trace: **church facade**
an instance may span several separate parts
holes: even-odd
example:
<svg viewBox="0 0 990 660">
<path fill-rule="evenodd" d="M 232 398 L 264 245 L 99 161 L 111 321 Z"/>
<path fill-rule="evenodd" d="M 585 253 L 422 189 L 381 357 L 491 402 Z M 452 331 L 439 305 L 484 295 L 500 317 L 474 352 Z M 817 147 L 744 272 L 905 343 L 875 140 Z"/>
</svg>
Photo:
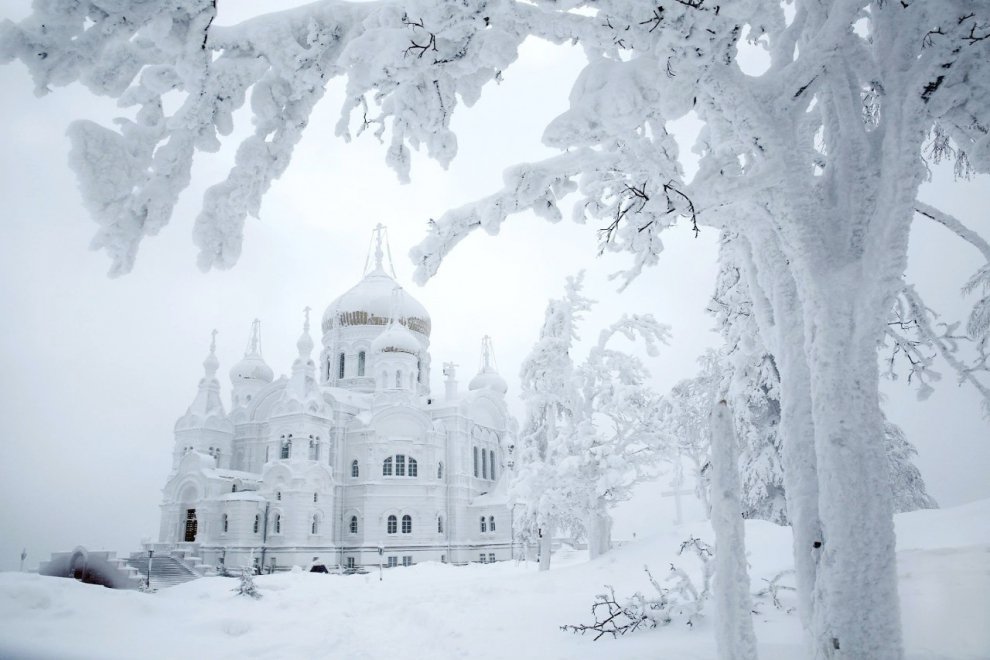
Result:
<svg viewBox="0 0 990 660">
<path fill-rule="evenodd" d="M 245 357 L 230 370 L 230 412 L 222 403 L 214 345 L 204 363 L 205 373 L 193 403 L 176 424 L 173 468 L 164 487 L 158 550 L 183 550 L 208 565 L 234 567 L 254 566 L 267 570 L 321 563 L 329 567 L 394 566 L 430 561 L 457 563 L 499 561 L 513 557 L 511 509 L 506 492 L 516 425 L 505 404 L 506 383 L 494 368 L 490 340 L 483 340 L 483 366 L 463 393 L 459 391 L 454 365 L 445 365 L 444 395 L 436 398 L 430 392 L 430 316 L 383 268 L 380 227 L 373 266 L 360 282 L 329 305 L 323 317 L 321 349 L 315 360 L 308 311 L 290 375 L 276 379 L 260 353 L 260 324 L 255 320 Z"/>
</svg>

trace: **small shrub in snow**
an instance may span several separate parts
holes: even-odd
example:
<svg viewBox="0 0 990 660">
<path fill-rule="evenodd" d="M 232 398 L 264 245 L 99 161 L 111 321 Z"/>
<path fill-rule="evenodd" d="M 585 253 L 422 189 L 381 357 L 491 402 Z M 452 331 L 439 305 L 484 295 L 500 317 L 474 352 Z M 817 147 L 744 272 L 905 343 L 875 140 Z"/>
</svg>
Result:
<svg viewBox="0 0 990 660">
<path fill-rule="evenodd" d="M 667 625 L 680 618 L 689 626 L 693 626 L 696 619 L 701 617 L 704 605 L 711 595 L 712 561 L 714 552 L 711 546 L 697 538 L 691 537 L 681 544 L 678 554 L 683 554 L 687 550 L 692 550 L 702 564 L 702 584 L 700 590 L 686 572 L 672 563 L 666 581 L 674 583 L 672 587 L 663 586 L 654 577 L 647 566 L 643 568 L 656 592 L 648 596 L 638 591 L 622 602 L 617 601 L 613 587 L 605 585 L 609 592 L 596 595 L 591 611 L 595 621 L 590 624 L 562 625 L 562 630 L 583 634 L 592 632 L 596 641 L 608 633 L 614 638 L 634 631 L 641 627 L 652 628 Z"/>
<path fill-rule="evenodd" d="M 796 608 L 792 605 L 785 604 L 781 599 L 782 592 L 790 591 L 795 592 L 796 588 L 791 585 L 782 583 L 782 579 L 794 576 L 794 569 L 779 572 L 770 579 L 764 578 L 765 586 L 753 594 L 756 599 L 769 600 L 773 607 L 790 615 Z M 758 613 L 759 602 L 754 608 L 754 613 Z"/>
<path fill-rule="evenodd" d="M 249 596 L 255 599 L 259 599 L 263 596 L 258 590 L 252 575 L 247 569 L 243 569 L 240 578 L 239 585 L 232 590 L 238 595 Z"/>
</svg>

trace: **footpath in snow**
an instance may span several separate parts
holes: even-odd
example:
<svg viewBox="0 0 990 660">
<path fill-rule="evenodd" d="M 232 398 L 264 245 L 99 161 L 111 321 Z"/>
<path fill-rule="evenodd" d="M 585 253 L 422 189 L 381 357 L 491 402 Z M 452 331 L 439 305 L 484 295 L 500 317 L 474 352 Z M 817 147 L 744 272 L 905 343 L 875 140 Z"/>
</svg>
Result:
<svg viewBox="0 0 990 660">
<path fill-rule="evenodd" d="M 702 522 L 623 545 L 591 563 L 575 551 L 556 554 L 550 573 L 538 573 L 534 564 L 503 563 L 460 567 L 429 563 L 407 568 L 386 569 L 381 583 L 376 572 L 351 576 L 293 573 L 258 577 L 262 600 L 235 596 L 236 579 L 206 578 L 151 594 L 106 589 L 66 580 L 12 572 L 0 573 L 0 658 L 110 659 L 199 657 L 220 658 L 461 659 L 615 659 L 665 657 L 687 660 L 716 658 L 709 618 L 690 628 L 676 621 L 668 627 L 639 631 L 616 640 L 560 632 L 560 624 L 591 622 L 590 605 L 605 583 L 613 586 L 618 597 L 652 589 L 642 569 L 646 563 L 661 581 L 672 562 L 692 572 L 699 566 L 693 558 L 675 556 L 680 542 L 691 534 L 711 542 L 713 532 Z M 971 660 L 990 658 L 990 499 L 958 507 L 897 515 L 898 564 L 905 642 L 909 660 Z M 789 529 L 749 520 L 746 530 L 754 592 L 769 578 L 791 566 Z M 799 619 L 762 602 L 754 621 L 762 660 L 792 660 L 803 656 Z"/>
</svg>

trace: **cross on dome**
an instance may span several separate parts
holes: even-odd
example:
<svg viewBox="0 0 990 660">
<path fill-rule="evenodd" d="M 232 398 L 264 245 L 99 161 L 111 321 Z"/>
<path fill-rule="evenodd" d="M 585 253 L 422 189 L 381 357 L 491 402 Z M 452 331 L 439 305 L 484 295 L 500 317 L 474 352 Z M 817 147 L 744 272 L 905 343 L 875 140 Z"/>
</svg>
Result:
<svg viewBox="0 0 990 660">
<path fill-rule="evenodd" d="M 216 337 L 218 332 L 215 328 L 211 332 L 211 337 L 210 350 L 209 354 L 203 363 L 205 374 L 205 378 L 208 380 L 214 378 L 219 366 L 219 362 L 216 356 Z"/>
<path fill-rule="evenodd" d="M 299 358 L 305 361 L 313 350 L 313 341 L 310 335 L 310 314 L 311 308 L 307 305 L 304 309 L 304 325 L 302 333 L 297 343 L 297 348 L 299 352 Z"/>
<path fill-rule="evenodd" d="M 386 272 L 383 266 L 385 257 L 388 257 L 389 270 L 393 278 L 395 278 L 394 263 L 391 256 L 390 247 L 387 236 L 387 228 L 383 223 L 378 223 L 374 228 L 372 232 L 372 236 L 373 250 L 369 245 L 369 252 L 365 262 L 364 274 L 368 273 L 368 267 L 373 254 L 374 258 L 374 267 L 372 272 Z"/>
<path fill-rule="evenodd" d="M 245 356 L 252 355 L 260 355 L 260 319 L 256 318 L 252 323 L 251 333 L 247 350 L 245 352 Z"/>
</svg>

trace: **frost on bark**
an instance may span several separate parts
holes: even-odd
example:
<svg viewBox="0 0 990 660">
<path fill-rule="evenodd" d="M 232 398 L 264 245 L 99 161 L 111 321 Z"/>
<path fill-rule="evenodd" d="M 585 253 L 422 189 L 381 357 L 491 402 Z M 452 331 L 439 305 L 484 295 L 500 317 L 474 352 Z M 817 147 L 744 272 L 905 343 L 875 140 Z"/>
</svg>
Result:
<svg viewBox="0 0 990 660">
<path fill-rule="evenodd" d="M 710 413 L 712 425 L 712 523 L 716 538 L 715 547 L 714 597 L 715 601 L 715 637 L 720 660 L 754 660 L 758 657 L 752 619 L 752 603 L 746 559 L 744 521 L 740 504 L 740 484 L 738 472 L 738 456 L 732 416 L 726 403 L 723 399 L 715 404 Z"/>
</svg>

